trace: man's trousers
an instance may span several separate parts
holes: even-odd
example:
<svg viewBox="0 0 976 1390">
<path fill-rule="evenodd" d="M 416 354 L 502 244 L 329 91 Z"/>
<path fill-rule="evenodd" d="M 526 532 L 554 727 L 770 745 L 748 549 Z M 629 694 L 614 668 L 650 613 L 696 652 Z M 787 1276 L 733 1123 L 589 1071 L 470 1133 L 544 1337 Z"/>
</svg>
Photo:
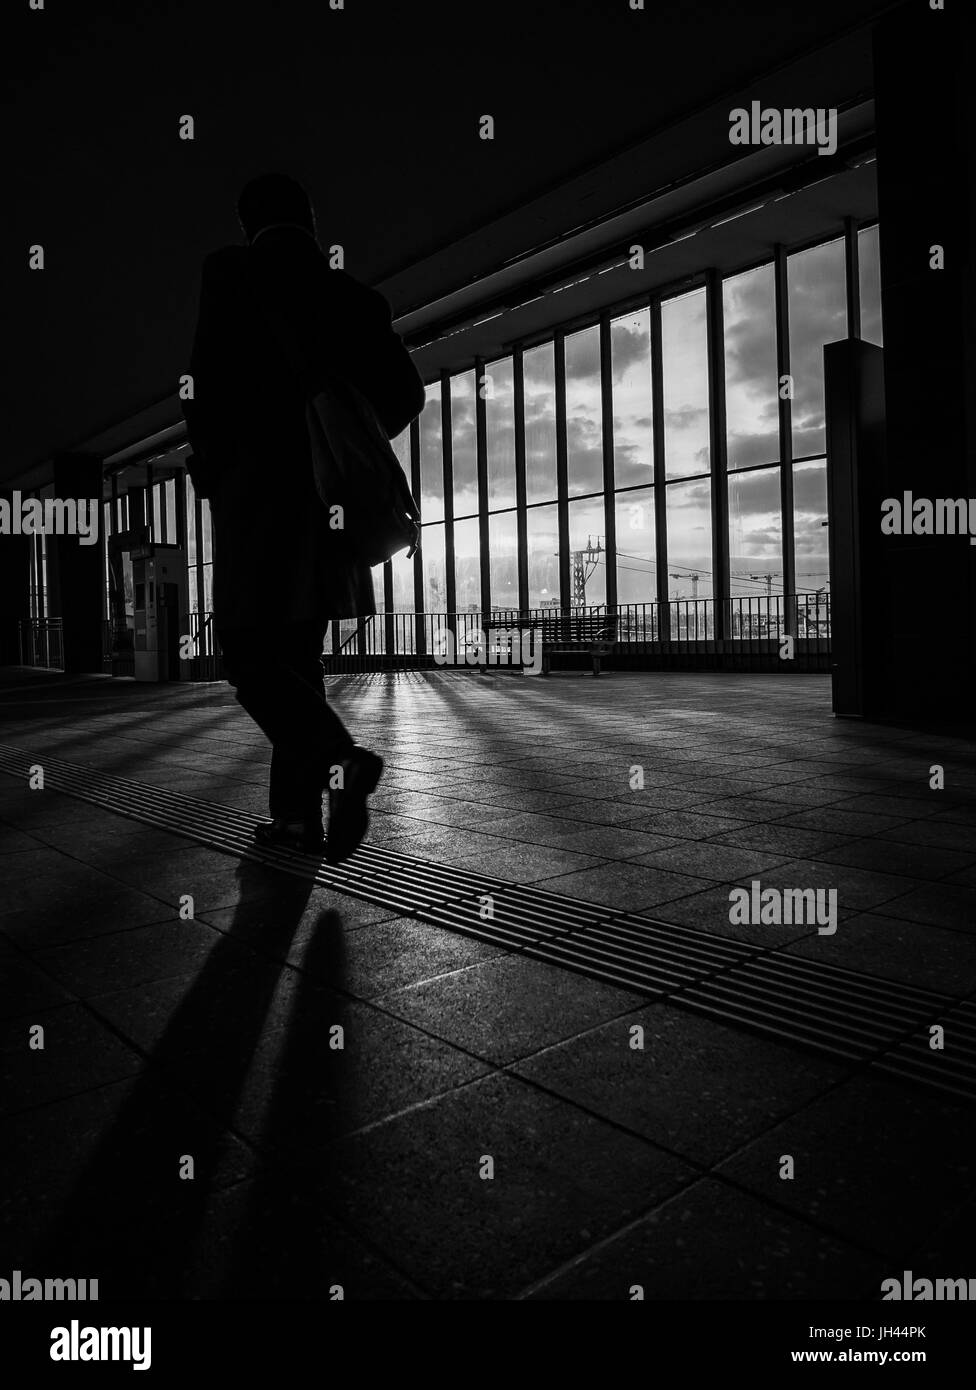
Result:
<svg viewBox="0 0 976 1390">
<path fill-rule="evenodd" d="M 355 744 L 339 718 L 326 702 L 321 661 L 326 622 L 245 628 L 219 628 L 217 634 L 223 655 L 226 679 L 235 690 L 236 698 L 272 744 L 269 807 L 272 818 L 290 822 L 321 823 L 322 795 L 330 780 L 330 770 L 349 756 Z"/>
</svg>

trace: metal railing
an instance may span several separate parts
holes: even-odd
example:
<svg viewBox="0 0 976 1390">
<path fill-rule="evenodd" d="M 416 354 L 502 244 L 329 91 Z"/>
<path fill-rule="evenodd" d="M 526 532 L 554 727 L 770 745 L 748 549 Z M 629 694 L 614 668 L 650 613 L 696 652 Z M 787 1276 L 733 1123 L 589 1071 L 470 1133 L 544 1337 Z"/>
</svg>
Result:
<svg viewBox="0 0 976 1390">
<path fill-rule="evenodd" d="M 19 664 L 23 666 L 60 670 L 64 669 L 63 648 L 63 630 L 61 617 L 20 619 L 18 630 Z"/>
<path fill-rule="evenodd" d="M 726 599 L 719 626 L 714 599 L 687 599 L 617 606 L 617 643 L 603 665 L 625 669 L 830 670 L 830 595 L 820 594 L 752 596 Z M 333 623 L 322 662 L 331 673 L 423 668 L 450 664 L 476 669 L 483 614 L 476 611 L 455 613 L 381 613 L 368 618 Z M 21 665 L 63 669 L 62 619 L 23 619 L 18 627 Z M 222 678 L 222 664 L 213 629 L 213 613 L 203 612 L 187 617 L 193 655 L 180 661 L 181 679 L 214 680 Z M 563 613 L 594 616 L 608 611 L 604 604 L 580 608 L 492 609 L 490 622 L 523 629 L 541 627 L 543 619 Z M 116 631 L 110 621 L 103 622 L 104 668 L 118 675 L 132 675 L 131 630 Z M 589 663 L 584 655 L 557 657 L 558 664 L 583 668 Z"/>
<path fill-rule="evenodd" d="M 618 642 L 605 664 L 629 669 L 829 670 L 831 616 L 828 593 L 737 597 L 726 600 L 721 614 L 714 598 L 617 605 Z M 411 668 L 450 664 L 476 666 L 466 655 L 476 651 L 484 617 L 478 611 L 458 613 L 384 613 L 368 618 L 337 623 L 323 658 L 327 671 L 340 672 Z M 543 619 L 561 613 L 598 615 L 607 611 L 605 604 L 581 608 L 492 609 L 490 622 L 524 628 L 540 627 Z M 587 664 L 569 658 L 561 658 L 562 664 Z"/>
</svg>

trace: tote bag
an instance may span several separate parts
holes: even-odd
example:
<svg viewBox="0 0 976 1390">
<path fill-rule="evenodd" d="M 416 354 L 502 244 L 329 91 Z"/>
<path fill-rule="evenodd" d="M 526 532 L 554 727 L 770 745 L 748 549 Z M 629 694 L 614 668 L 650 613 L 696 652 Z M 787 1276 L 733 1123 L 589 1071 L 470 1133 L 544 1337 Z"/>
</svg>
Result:
<svg viewBox="0 0 976 1390">
<path fill-rule="evenodd" d="M 384 563 L 405 548 L 412 556 L 419 540 L 419 512 L 398 459 L 367 397 L 350 380 L 336 376 L 307 403 L 306 412 L 316 488 L 324 505 L 329 509 L 330 528 L 342 531 L 352 553 L 371 567 Z"/>
</svg>

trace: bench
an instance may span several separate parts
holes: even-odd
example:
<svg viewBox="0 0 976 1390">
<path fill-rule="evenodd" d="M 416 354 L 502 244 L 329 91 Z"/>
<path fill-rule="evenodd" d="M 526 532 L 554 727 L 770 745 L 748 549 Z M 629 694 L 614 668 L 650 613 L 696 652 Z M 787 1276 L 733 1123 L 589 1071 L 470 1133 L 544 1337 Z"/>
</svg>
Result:
<svg viewBox="0 0 976 1390">
<path fill-rule="evenodd" d="M 550 658 L 553 653 L 587 653 L 591 657 L 594 676 L 600 675 L 600 659 L 612 650 L 617 640 L 618 614 L 564 614 L 558 613 L 551 616 L 496 616 L 483 622 L 485 646 L 479 665 L 483 673 L 488 665 L 513 664 L 526 654 L 522 642 L 531 634 L 531 647 L 541 641 L 541 669 L 543 674 L 550 674 Z"/>
<path fill-rule="evenodd" d="M 542 663 L 543 674 L 550 674 L 550 658 L 553 653 L 572 653 L 587 652 L 591 657 L 594 677 L 599 675 L 601 658 L 610 652 L 617 643 L 618 614 L 585 614 L 560 614 L 542 617 L 540 624 L 543 650 Z"/>
<path fill-rule="evenodd" d="M 524 664 L 522 659 L 534 651 L 539 641 L 540 622 L 536 619 L 514 613 L 507 616 L 497 615 L 483 621 L 480 631 L 484 639 L 480 652 L 479 667 L 482 675 L 488 666 Z"/>
</svg>

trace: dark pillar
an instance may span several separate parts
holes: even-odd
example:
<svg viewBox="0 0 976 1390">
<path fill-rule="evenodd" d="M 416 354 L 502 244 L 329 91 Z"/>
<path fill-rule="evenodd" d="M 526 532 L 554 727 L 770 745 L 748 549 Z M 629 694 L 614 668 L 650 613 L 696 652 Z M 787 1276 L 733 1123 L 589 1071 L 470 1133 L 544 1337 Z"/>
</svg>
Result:
<svg viewBox="0 0 976 1390">
<path fill-rule="evenodd" d="M 103 539 L 102 534 L 102 461 L 96 456 L 80 454 L 61 454 L 54 458 L 54 487 L 56 499 L 95 499 L 99 542 L 95 544 L 82 544 L 77 536 L 65 535 L 48 538 L 51 589 L 50 596 L 50 615 L 62 617 L 64 665 L 65 674 L 98 673 L 103 670 L 101 603 Z"/>
<path fill-rule="evenodd" d="M 18 664 L 20 659 L 18 636 L 20 622 L 29 618 L 30 538 L 22 535 L 0 534 L 0 666 Z M 13 503 L 11 491 L 4 491 L 0 496 L 9 504 Z"/>
<path fill-rule="evenodd" d="M 945 11 L 931 9 L 928 0 L 913 0 L 878 24 L 875 34 L 875 73 L 887 449 L 886 495 L 952 499 L 976 497 L 976 394 L 976 303 L 972 246 L 974 163 L 969 86 L 973 69 L 972 29 L 964 22 L 966 5 L 948 3 Z M 884 536 L 881 556 L 886 600 L 875 618 L 883 629 L 879 655 L 888 714 L 899 717 L 972 716 L 976 655 L 973 638 L 976 621 L 976 551 L 964 536 Z M 934 246 L 943 247 L 945 269 L 930 268 Z"/>
<path fill-rule="evenodd" d="M 883 633 L 876 616 L 886 602 L 881 551 L 883 540 L 879 525 L 880 499 L 885 495 L 883 351 L 875 345 L 850 338 L 827 344 L 824 349 L 831 598 L 831 663 L 833 710 L 837 716 L 871 718 L 882 713 L 888 696 L 881 677 L 884 657 L 878 648 Z"/>
</svg>

